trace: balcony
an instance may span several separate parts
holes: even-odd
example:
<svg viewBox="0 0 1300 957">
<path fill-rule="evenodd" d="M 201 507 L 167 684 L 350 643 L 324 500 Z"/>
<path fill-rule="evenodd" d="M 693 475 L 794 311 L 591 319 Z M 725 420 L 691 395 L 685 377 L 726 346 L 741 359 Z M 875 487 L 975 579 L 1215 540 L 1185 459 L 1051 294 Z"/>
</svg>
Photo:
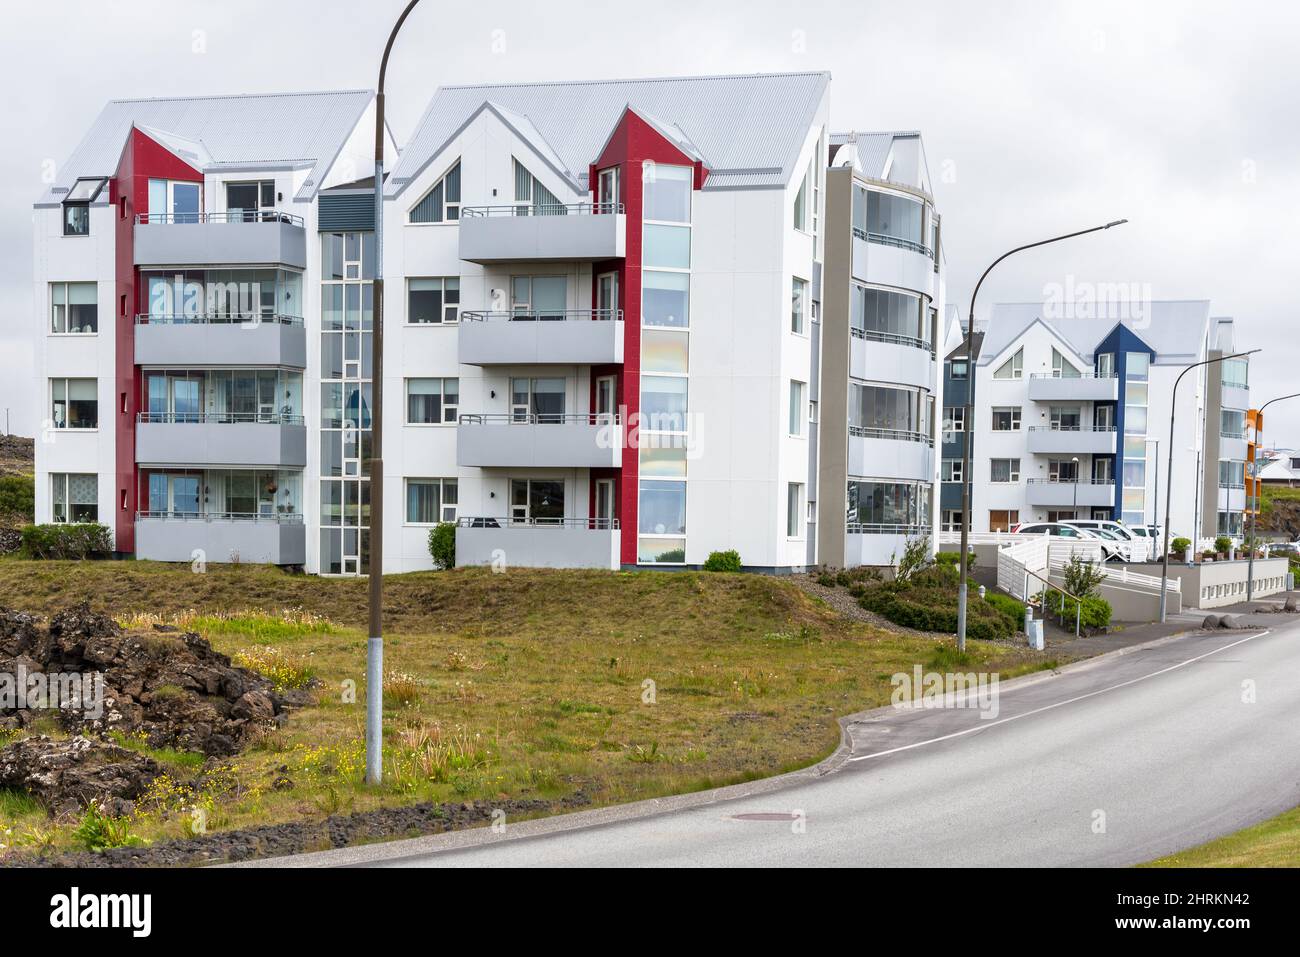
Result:
<svg viewBox="0 0 1300 957">
<path fill-rule="evenodd" d="M 238 211 L 229 213 L 137 214 L 134 228 L 134 261 L 137 266 L 178 266 L 193 267 L 235 265 L 283 265 L 301 269 L 306 268 L 306 235 L 303 218 L 276 211 Z"/>
<path fill-rule="evenodd" d="M 284 565 L 303 565 L 306 560 L 306 529 L 301 515 L 274 516 L 224 513 L 184 515 L 139 512 L 135 524 L 135 556 L 139 559 L 167 562 L 192 562 L 196 560 L 218 563 L 233 562 Z"/>
<path fill-rule="evenodd" d="M 135 338 L 135 364 L 143 366 L 191 368 L 245 366 L 252 364 L 301 369 L 306 368 L 306 334 L 302 318 L 279 316 L 259 316 L 248 319 L 234 319 L 223 316 L 164 316 L 143 314 L 136 317 Z"/>
<path fill-rule="evenodd" d="M 560 312 L 534 316 L 508 312 L 462 312 L 458 337 L 458 358 L 461 363 L 482 366 L 498 364 L 622 364 L 624 351 L 624 327 L 622 310 L 586 310 Z"/>
<path fill-rule="evenodd" d="M 1244 432 L 1240 433 L 1221 431 L 1219 435 L 1219 447 L 1218 454 L 1220 459 L 1228 459 L 1242 461 L 1246 459 L 1248 454 L 1248 435 Z"/>
<path fill-rule="evenodd" d="M 846 528 L 844 567 L 867 566 L 892 566 L 903 553 L 909 541 L 921 537 L 931 535 L 931 529 L 929 525 L 867 524 L 848 522 Z"/>
<path fill-rule="evenodd" d="M 462 466 L 489 467 L 612 468 L 621 465 L 624 440 L 622 424 L 618 415 L 587 413 L 567 414 L 462 414 L 457 431 L 457 465 Z"/>
<path fill-rule="evenodd" d="M 1041 454 L 1114 454 L 1116 450 L 1116 435 L 1114 427 L 1031 427 L 1028 431 L 1028 452 Z"/>
<path fill-rule="evenodd" d="M 850 376 L 868 381 L 899 383 L 933 390 L 937 368 L 932 344 L 921 339 L 853 327 L 851 331 L 850 352 Z"/>
<path fill-rule="evenodd" d="M 1043 402 L 1076 401 L 1116 401 L 1118 397 L 1118 379 L 1113 375 L 1100 377 L 1092 374 L 1069 377 L 1048 373 L 1035 373 L 1029 377 L 1028 394 L 1030 401 Z"/>
<path fill-rule="evenodd" d="M 932 481 L 934 469 L 933 439 L 924 433 L 850 426 L 848 444 L 848 475 L 853 476 L 869 476 L 874 478 L 925 481 Z"/>
<path fill-rule="evenodd" d="M 306 428 L 303 416 L 282 414 L 192 413 L 138 414 L 136 436 L 136 463 L 161 466 L 211 466 L 304 468 L 306 464 Z"/>
<path fill-rule="evenodd" d="M 459 258 L 476 263 L 597 261 L 625 257 L 626 218 L 622 204 L 571 204 L 567 205 L 466 207 L 462 210 L 459 228 Z"/>
<path fill-rule="evenodd" d="M 456 561 L 458 566 L 486 565 L 501 557 L 509 567 L 618 569 L 619 565 L 620 533 L 618 519 L 567 519 L 520 521 L 504 518 L 461 517 L 456 528 Z"/>
<path fill-rule="evenodd" d="M 1027 481 L 1027 505 L 1059 508 L 1115 506 L 1115 486 L 1112 480 L 1081 480 L 1077 482 L 1032 478 Z"/>
<path fill-rule="evenodd" d="M 861 281 L 915 291 L 930 295 L 934 294 L 935 273 L 933 251 L 922 244 L 866 231 L 855 226 L 853 231 L 851 273 Z"/>
</svg>

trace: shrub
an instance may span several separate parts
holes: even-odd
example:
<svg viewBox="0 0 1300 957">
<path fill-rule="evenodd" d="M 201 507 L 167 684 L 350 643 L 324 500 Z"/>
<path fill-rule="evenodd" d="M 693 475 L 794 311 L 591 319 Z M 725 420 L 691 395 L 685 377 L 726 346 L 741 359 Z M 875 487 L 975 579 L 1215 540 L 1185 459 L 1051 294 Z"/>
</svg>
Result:
<svg viewBox="0 0 1300 957">
<path fill-rule="evenodd" d="M 1094 595 L 1084 597 L 1079 618 L 1080 630 L 1093 631 L 1109 628 L 1112 612 L 1112 608 L 1106 600 Z M 1075 600 L 1057 591 L 1051 591 L 1047 596 L 1039 595 L 1043 603 L 1044 613 L 1061 618 L 1066 626 L 1073 622 L 1078 604 Z"/>
<path fill-rule="evenodd" d="M 915 574 L 925 568 L 929 563 L 929 541 L 927 536 L 922 536 L 915 539 L 908 540 L 905 545 L 903 555 L 898 561 L 895 573 L 895 581 L 906 583 Z"/>
<path fill-rule="evenodd" d="M 915 573 L 905 582 L 896 581 L 857 586 L 859 604 L 896 624 L 918 630 L 954 634 L 957 629 L 957 582 L 948 570 L 937 568 L 927 568 Z M 992 640 L 1009 638 L 1020 629 L 1022 619 L 988 602 L 970 601 L 967 608 L 966 632 L 969 639 Z"/>
<path fill-rule="evenodd" d="M 27 522 L 34 519 L 34 477 L 26 475 L 0 475 L 0 515 L 7 513 L 23 517 Z"/>
<path fill-rule="evenodd" d="M 83 814 L 72 836 L 75 841 L 87 850 L 97 852 L 107 849 L 142 844 L 143 840 L 129 831 L 129 819 L 122 817 L 113 817 L 103 813 L 96 802 L 92 801 Z"/>
<path fill-rule="evenodd" d="M 703 570 L 713 572 L 741 572 L 741 559 L 737 550 L 733 550 L 711 552 L 702 566 Z"/>
<path fill-rule="evenodd" d="M 22 531 L 22 548 L 27 558 L 57 560 L 79 560 L 108 557 L 112 551 L 113 545 L 111 532 L 106 525 L 91 523 L 60 524 L 26 525 Z"/>
<path fill-rule="evenodd" d="M 455 531 L 456 527 L 454 523 L 443 522 L 431 529 L 428 538 L 428 548 L 436 567 L 442 570 L 450 569 L 455 567 Z"/>
<path fill-rule="evenodd" d="M 1187 549 L 1191 547 L 1191 539 L 1184 537 L 1176 537 L 1172 542 L 1170 547 L 1173 554 L 1183 554 Z"/>
<path fill-rule="evenodd" d="M 1214 540 L 1214 548 L 1217 553 L 1226 554 L 1231 553 L 1232 541 L 1230 537 L 1221 535 Z"/>
<path fill-rule="evenodd" d="M 960 551 L 942 551 L 935 554 L 935 563 L 939 565 L 950 567 L 957 569 L 959 565 L 960 555 Z M 967 556 L 967 568 L 969 569 L 974 567 L 976 563 L 976 553 L 972 549 Z"/>
<path fill-rule="evenodd" d="M 817 577 L 817 581 L 822 587 L 831 588 L 835 587 L 837 584 L 837 577 L 827 572 L 822 572 Z"/>
<path fill-rule="evenodd" d="M 1018 623 L 1023 622 L 1026 608 L 1023 603 L 1008 595 L 995 592 L 986 592 L 985 597 L 986 602 L 1001 611 L 1013 617 Z"/>
<path fill-rule="evenodd" d="M 1105 573 L 1095 564 L 1077 555 L 1073 555 L 1065 567 L 1063 575 L 1065 590 L 1081 598 L 1096 596 L 1098 588 L 1105 577 Z"/>
</svg>

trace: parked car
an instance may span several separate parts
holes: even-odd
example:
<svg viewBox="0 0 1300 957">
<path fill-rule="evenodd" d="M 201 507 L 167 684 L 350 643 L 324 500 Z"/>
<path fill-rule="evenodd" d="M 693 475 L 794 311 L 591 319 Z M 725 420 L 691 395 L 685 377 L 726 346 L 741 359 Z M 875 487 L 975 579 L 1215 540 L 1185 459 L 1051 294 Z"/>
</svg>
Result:
<svg viewBox="0 0 1300 957">
<path fill-rule="evenodd" d="M 1094 540 L 1100 542 L 1104 560 L 1125 560 L 1128 553 L 1127 543 L 1120 539 L 1100 534 L 1097 530 L 1080 528 L 1064 522 L 1033 522 L 1020 524 L 1013 527 L 1013 533 L 1026 535 L 1047 534 L 1055 537 L 1070 538 L 1081 540 Z"/>
<path fill-rule="evenodd" d="M 1086 519 L 1068 520 L 1066 523 L 1077 527 L 1106 532 L 1117 539 L 1130 543 L 1128 561 L 1147 561 L 1153 554 L 1153 540 L 1143 535 L 1136 534 L 1131 527 L 1112 520 Z"/>
</svg>

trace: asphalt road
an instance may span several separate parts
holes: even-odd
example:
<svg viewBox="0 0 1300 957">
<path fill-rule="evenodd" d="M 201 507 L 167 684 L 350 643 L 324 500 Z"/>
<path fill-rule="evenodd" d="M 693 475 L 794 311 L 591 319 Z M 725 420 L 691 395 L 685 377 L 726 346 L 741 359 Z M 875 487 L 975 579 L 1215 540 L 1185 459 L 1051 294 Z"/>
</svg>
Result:
<svg viewBox="0 0 1300 957">
<path fill-rule="evenodd" d="M 1300 805 L 1300 624 L 1281 619 L 1276 630 L 1222 632 L 1173 640 L 999 689 L 997 717 L 985 718 L 973 707 L 875 712 L 851 726 L 852 752 L 832 774 L 787 776 L 780 787 L 757 785 L 759 793 L 691 806 L 631 818 L 626 808 L 506 826 L 501 834 L 483 830 L 328 852 L 275 864 L 413 866 L 867 866 L 1127 865 L 1186 848 Z"/>
</svg>

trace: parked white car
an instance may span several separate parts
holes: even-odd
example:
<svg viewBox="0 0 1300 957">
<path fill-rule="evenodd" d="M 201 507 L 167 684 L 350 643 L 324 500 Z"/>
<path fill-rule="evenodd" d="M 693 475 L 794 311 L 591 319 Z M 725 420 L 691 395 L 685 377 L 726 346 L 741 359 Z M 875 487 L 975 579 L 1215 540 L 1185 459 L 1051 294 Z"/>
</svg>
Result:
<svg viewBox="0 0 1300 957">
<path fill-rule="evenodd" d="M 1130 543 L 1108 533 L 1104 534 L 1099 530 L 1081 528 L 1065 522 L 1034 522 L 1021 524 L 1013 528 L 1013 533 L 1026 535 L 1043 534 L 1065 538 L 1097 540 L 1101 543 L 1103 558 L 1107 560 L 1127 560 Z"/>
<path fill-rule="evenodd" d="M 1065 523 L 1076 527 L 1108 533 L 1114 538 L 1127 542 L 1130 546 L 1127 551 L 1127 561 L 1148 561 L 1158 547 L 1152 538 L 1137 532 L 1134 528 L 1112 520 L 1080 519 L 1068 521 Z"/>
</svg>

